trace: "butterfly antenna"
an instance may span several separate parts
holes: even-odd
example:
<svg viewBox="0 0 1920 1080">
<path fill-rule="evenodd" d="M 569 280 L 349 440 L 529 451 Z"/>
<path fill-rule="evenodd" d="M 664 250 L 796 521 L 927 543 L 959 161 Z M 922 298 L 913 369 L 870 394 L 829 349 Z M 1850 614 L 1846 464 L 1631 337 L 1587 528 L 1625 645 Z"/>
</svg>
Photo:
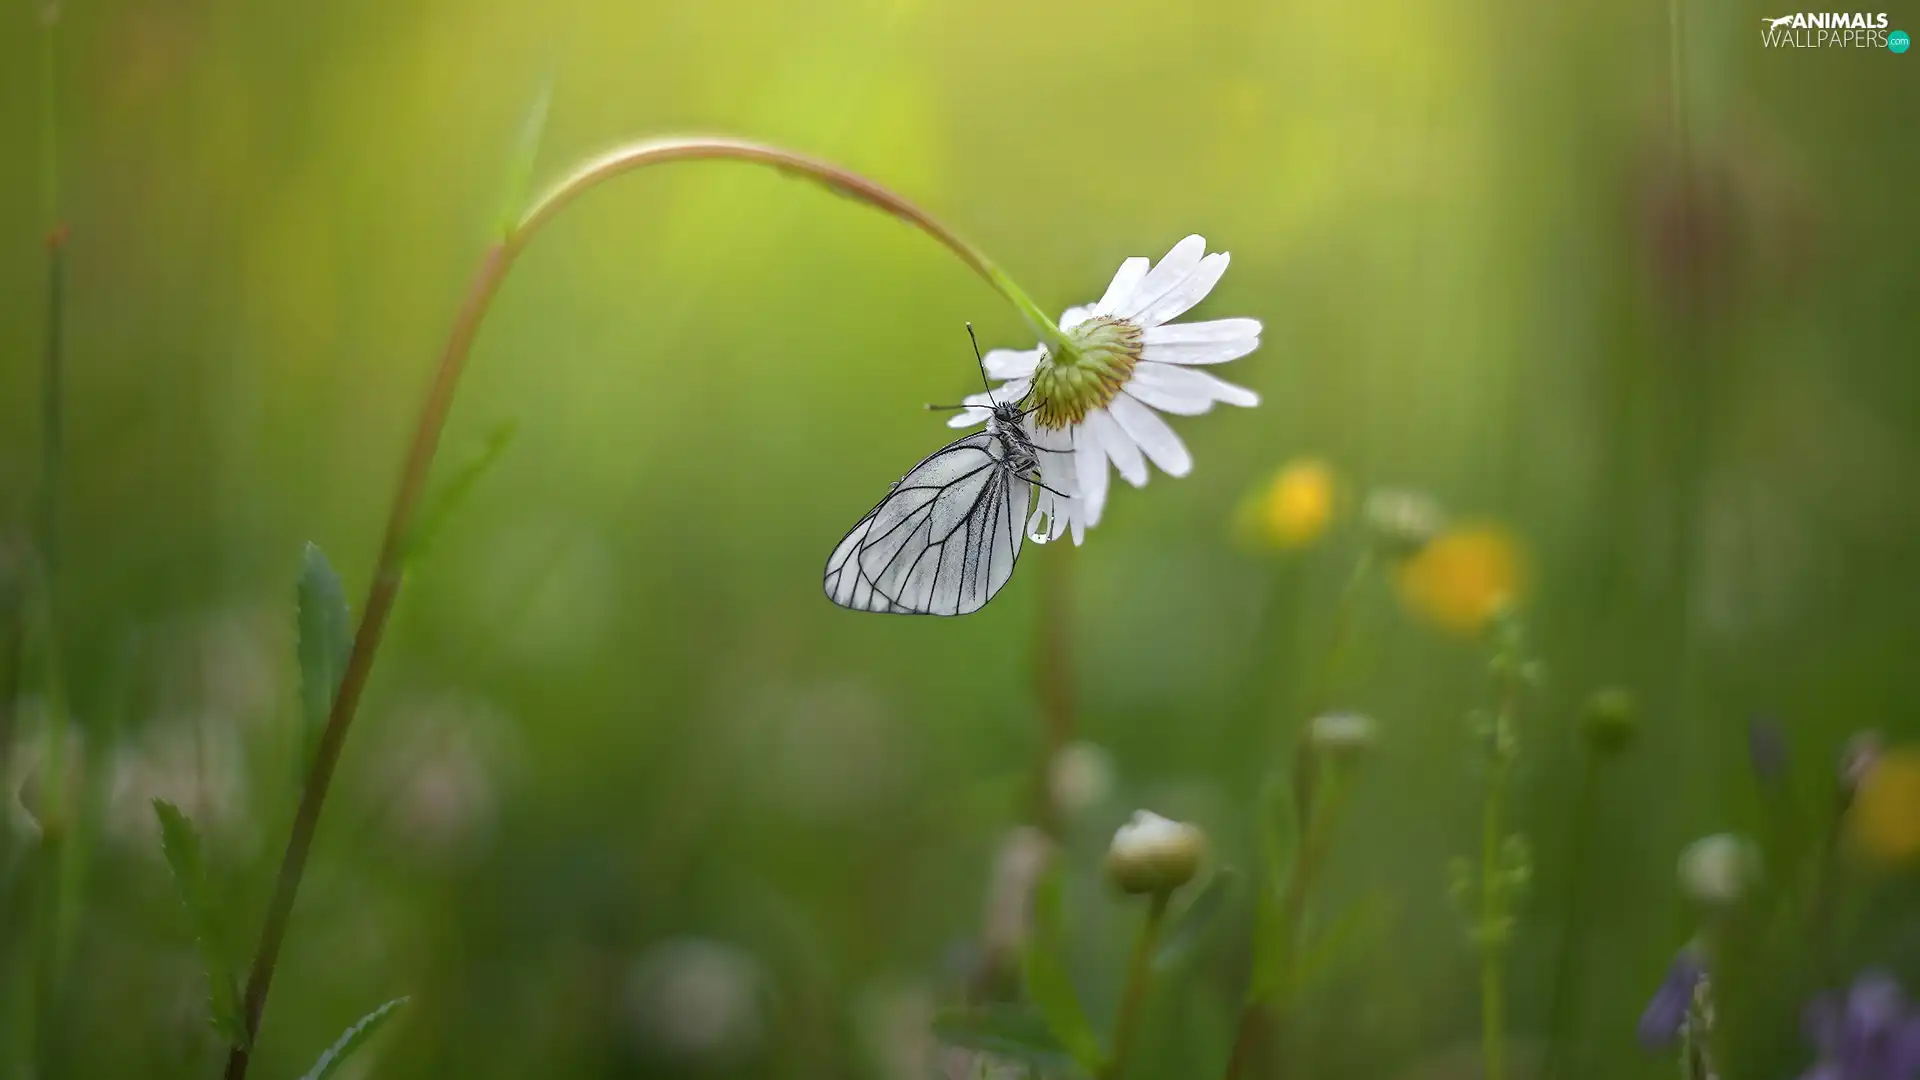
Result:
<svg viewBox="0 0 1920 1080">
<path fill-rule="evenodd" d="M 984 388 L 991 404 L 997 408 L 997 402 L 993 397 L 993 391 L 984 368 L 984 360 L 972 326 L 969 320 L 965 325 L 971 343 L 976 356 L 976 360 L 981 376 Z"/>
</svg>

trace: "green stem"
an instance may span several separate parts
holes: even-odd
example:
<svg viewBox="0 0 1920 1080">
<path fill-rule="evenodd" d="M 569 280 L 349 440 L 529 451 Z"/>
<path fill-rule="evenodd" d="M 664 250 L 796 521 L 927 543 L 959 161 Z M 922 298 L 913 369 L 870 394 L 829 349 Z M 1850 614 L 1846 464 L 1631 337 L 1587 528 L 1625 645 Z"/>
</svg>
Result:
<svg viewBox="0 0 1920 1080">
<path fill-rule="evenodd" d="M 1284 885 L 1279 932 L 1286 965 L 1293 964 L 1296 940 L 1314 880 L 1331 842 L 1345 786 L 1337 783 L 1322 791 L 1319 758 L 1309 740 L 1312 718 L 1326 707 L 1351 649 L 1359 597 L 1375 566 L 1374 548 L 1364 547 L 1342 587 L 1335 608 L 1328 647 L 1294 739 L 1293 796 L 1302 836 L 1293 853 L 1293 865 Z M 1238 1022 L 1225 1073 L 1227 1080 L 1237 1080 L 1255 1069 L 1255 1058 L 1270 1059 L 1279 1040 L 1279 1015 L 1272 1002 L 1255 999 L 1246 1002 Z"/>
<path fill-rule="evenodd" d="M 1376 555 L 1372 545 L 1368 544 L 1361 552 L 1343 585 L 1335 608 L 1329 646 L 1314 690 L 1307 703 L 1306 718 L 1308 722 L 1328 706 L 1350 659 L 1361 591 L 1374 570 Z"/>
<path fill-rule="evenodd" d="M 1517 648 L 1504 656 L 1501 701 L 1489 737 L 1489 769 L 1482 813 L 1479 947 L 1481 955 L 1480 988 L 1482 1020 L 1482 1054 L 1486 1080 L 1502 1080 L 1505 1074 L 1504 1011 L 1504 978 L 1506 954 L 1512 931 L 1507 869 L 1502 862 L 1504 797 L 1515 752 L 1512 744 L 1522 659 Z"/>
<path fill-rule="evenodd" d="M 1031 299 L 979 251 L 915 205 L 871 181 L 826 162 L 770 146 L 724 138 L 688 138 L 631 144 L 586 164 L 544 194 L 502 239 L 487 248 L 460 308 L 419 415 L 388 518 L 382 545 L 337 695 L 314 752 L 247 981 L 243 1005 L 245 1044 L 230 1049 L 224 1075 L 227 1080 L 244 1080 L 281 949 L 330 783 L 403 580 L 405 557 L 442 429 L 479 328 L 509 269 L 542 228 L 577 198 L 612 178 L 648 166 L 678 161 L 729 160 L 762 165 L 805 178 L 904 221 L 937 240 L 1018 309 L 1044 339 L 1060 343 L 1061 334 Z"/>
<path fill-rule="evenodd" d="M 1120 1080 L 1130 1059 L 1140 1012 L 1151 982 L 1152 959 L 1157 948 L 1171 893 L 1165 891 L 1154 894 L 1145 922 L 1136 942 L 1114 1031 L 1112 1056 L 1103 1074 L 1103 1080 Z"/>
<path fill-rule="evenodd" d="M 1598 756 L 1590 751 L 1584 756 L 1568 846 L 1570 871 L 1549 1007 L 1547 1056 L 1541 1074 L 1547 1080 L 1562 1080 L 1557 1068 L 1569 1037 L 1567 1027 L 1584 955 L 1581 936 L 1584 929 L 1587 857 L 1592 830 L 1600 764 Z"/>
<path fill-rule="evenodd" d="M 1482 1050 L 1487 1080 L 1500 1080 L 1504 1075 L 1504 1043 L 1503 1032 L 1504 990 L 1503 986 L 1504 948 L 1497 939 L 1504 917 L 1504 886 L 1500 864 L 1501 796 L 1497 782 L 1489 788 L 1483 810 L 1482 833 L 1482 931 L 1480 992 L 1482 1013 Z"/>
<path fill-rule="evenodd" d="M 1271 1060 L 1280 1048 L 1283 1034 L 1281 1008 L 1298 989 L 1299 975 L 1292 969 L 1298 958 L 1300 932 L 1314 884 L 1330 852 L 1346 800 L 1347 785 L 1338 771 L 1330 773 L 1329 782 L 1315 783 L 1316 800 L 1309 810 L 1280 896 L 1279 941 L 1273 945 L 1282 951 L 1280 989 L 1273 998 L 1251 998 L 1243 1008 L 1225 1073 L 1227 1080 L 1234 1080 L 1255 1070 L 1255 1059 Z"/>
<path fill-rule="evenodd" d="M 528 237 L 570 202 L 607 179 L 646 166 L 679 160 L 728 159 L 757 163 L 812 181 L 900 218 L 940 242 L 1015 307 L 1038 337 L 1058 350 L 1071 347 L 1058 326 L 1004 271 L 968 242 L 910 202 L 867 179 L 824 161 L 763 144 L 723 138 L 692 138 L 642 142 L 619 148 L 580 167 L 539 199 L 506 241 L 513 246 L 515 239 Z"/>
<path fill-rule="evenodd" d="M 39 818 L 42 827 L 33 974 L 24 1032 L 29 1049 L 26 1057 L 43 1073 L 50 1070 L 42 1033 L 45 1014 L 57 994 L 71 930 L 76 866 L 69 850 L 73 792 L 68 788 L 69 718 L 61 660 L 59 590 L 64 442 L 65 253 L 67 230 L 60 218 L 56 44 L 58 4 L 50 4 L 42 12 L 42 67 L 41 192 L 46 262 L 45 323 L 43 329 L 41 414 L 41 469 L 38 516 L 39 587 L 38 596 L 42 689 L 46 726 Z"/>
</svg>

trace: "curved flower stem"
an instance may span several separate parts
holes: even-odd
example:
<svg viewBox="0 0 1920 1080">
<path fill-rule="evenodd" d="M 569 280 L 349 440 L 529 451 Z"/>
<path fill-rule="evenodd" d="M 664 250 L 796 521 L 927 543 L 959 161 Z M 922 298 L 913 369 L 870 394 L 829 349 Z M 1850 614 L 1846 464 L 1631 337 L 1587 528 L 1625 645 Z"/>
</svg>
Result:
<svg viewBox="0 0 1920 1080">
<path fill-rule="evenodd" d="M 514 260 L 559 212 L 588 191 L 617 176 L 647 166 L 678 161 L 727 160 L 765 165 L 806 179 L 894 216 L 933 237 L 1008 300 L 1046 341 L 1063 342 L 1058 328 L 1010 278 L 975 248 L 911 202 L 873 182 L 830 163 L 771 146 L 726 138 L 692 137 L 630 144 L 589 162 L 541 196 L 519 222 L 486 250 L 459 310 L 419 416 L 394 499 L 369 590 L 338 691 L 313 756 L 246 985 L 243 1003 L 244 1044 L 231 1048 L 224 1074 L 227 1080 L 243 1080 L 250 1055 L 329 785 L 403 580 L 408 543 L 422 501 L 435 452 L 462 372 L 485 314 Z"/>
<path fill-rule="evenodd" d="M 990 259 L 923 210 L 872 181 L 827 162 L 763 144 L 720 138 L 691 138 L 645 142 L 622 147 L 584 165 L 542 196 L 506 240 L 516 251 L 541 226 L 573 200 L 607 179 L 641 167 L 672 161 L 711 159 L 727 159 L 758 163 L 823 185 L 831 190 L 887 212 L 938 240 L 1017 309 L 1037 336 L 1057 349 L 1070 347 L 1056 323 Z"/>
<path fill-rule="evenodd" d="M 1102 1075 L 1102 1080 L 1120 1080 L 1128 1063 L 1140 1010 L 1151 982 L 1152 959 L 1157 948 L 1171 894 L 1168 890 L 1152 895 L 1150 907 L 1135 946 L 1114 1030 L 1112 1054 Z"/>
</svg>

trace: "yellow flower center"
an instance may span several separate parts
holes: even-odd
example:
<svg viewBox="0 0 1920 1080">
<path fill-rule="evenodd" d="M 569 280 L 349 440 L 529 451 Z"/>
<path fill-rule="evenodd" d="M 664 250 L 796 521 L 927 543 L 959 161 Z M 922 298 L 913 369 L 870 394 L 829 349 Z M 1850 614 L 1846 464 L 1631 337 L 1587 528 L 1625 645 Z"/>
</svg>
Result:
<svg viewBox="0 0 1920 1080">
<path fill-rule="evenodd" d="M 1102 316 L 1085 321 L 1067 334 L 1072 349 L 1043 355 L 1034 376 L 1031 396 L 1037 406 L 1036 421 L 1042 428 L 1063 429 L 1081 422 L 1090 411 L 1106 406 L 1125 386 L 1140 355 L 1144 335 L 1140 327 L 1123 320 Z"/>
</svg>

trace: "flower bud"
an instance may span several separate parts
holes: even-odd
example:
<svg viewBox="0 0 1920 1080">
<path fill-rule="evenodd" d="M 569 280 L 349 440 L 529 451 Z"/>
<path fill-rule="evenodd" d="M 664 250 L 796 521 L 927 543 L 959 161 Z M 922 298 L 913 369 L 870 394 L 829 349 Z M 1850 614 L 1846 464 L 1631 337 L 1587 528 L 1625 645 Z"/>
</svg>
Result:
<svg viewBox="0 0 1920 1080">
<path fill-rule="evenodd" d="M 1851 737 L 1842 752 L 1838 773 L 1840 791 L 1843 802 L 1850 802 L 1864 780 L 1871 773 L 1881 757 L 1883 745 L 1880 735 L 1875 731 L 1862 731 Z"/>
<path fill-rule="evenodd" d="M 1054 853 L 1053 843 L 1044 832 L 1030 825 L 1014 829 L 1005 837 L 995 857 L 987 897 L 981 941 L 990 965 L 1004 957 L 1017 957 L 1027 941 L 1031 928 L 1031 898 Z"/>
<path fill-rule="evenodd" d="M 1637 735 L 1640 723 L 1638 704 L 1632 691 L 1619 687 L 1610 687 L 1596 691 L 1588 698 L 1582 718 L 1582 730 L 1591 747 L 1597 752 L 1612 753 L 1626 749 Z"/>
<path fill-rule="evenodd" d="M 1049 778 L 1052 795 L 1056 805 L 1069 814 L 1076 814 L 1100 805 L 1112 792 L 1114 784 L 1114 769 L 1111 757 L 1106 750 L 1097 744 L 1086 741 L 1077 741 L 1061 748 L 1050 763 Z"/>
<path fill-rule="evenodd" d="M 1315 751 L 1331 760 L 1344 762 L 1357 759 L 1373 747 L 1378 739 L 1378 726 L 1369 716 L 1353 712 L 1333 712 L 1314 717 L 1309 726 L 1309 741 Z"/>
<path fill-rule="evenodd" d="M 1366 499 L 1363 516 L 1374 543 L 1386 556 L 1404 558 L 1420 552 L 1444 527 L 1444 515 L 1438 503 L 1430 497 L 1418 492 L 1388 489 L 1373 491 Z"/>
<path fill-rule="evenodd" d="M 1760 878 L 1762 871 L 1759 849 L 1749 839 L 1735 834 L 1721 833 L 1699 839 L 1687 847 L 1680 857 L 1678 867 L 1680 887 L 1685 894 L 1698 903 L 1709 906 L 1725 906 L 1738 902 Z"/>
<path fill-rule="evenodd" d="M 767 1029 L 771 978 L 758 959 L 731 944 L 698 938 L 663 940 L 647 949 L 630 967 L 624 984 L 624 1016 L 637 1047 L 651 1057 L 673 1060 L 693 1066 L 712 1068 L 735 1067 L 759 1050 Z"/>
<path fill-rule="evenodd" d="M 1136 895 L 1164 895 L 1193 879 L 1204 856 L 1206 846 L 1204 834 L 1196 826 L 1171 820 L 1141 809 L 1115 833 L 1106 860 L 1107 877 L 1123 892 Z"/>
</svg>

